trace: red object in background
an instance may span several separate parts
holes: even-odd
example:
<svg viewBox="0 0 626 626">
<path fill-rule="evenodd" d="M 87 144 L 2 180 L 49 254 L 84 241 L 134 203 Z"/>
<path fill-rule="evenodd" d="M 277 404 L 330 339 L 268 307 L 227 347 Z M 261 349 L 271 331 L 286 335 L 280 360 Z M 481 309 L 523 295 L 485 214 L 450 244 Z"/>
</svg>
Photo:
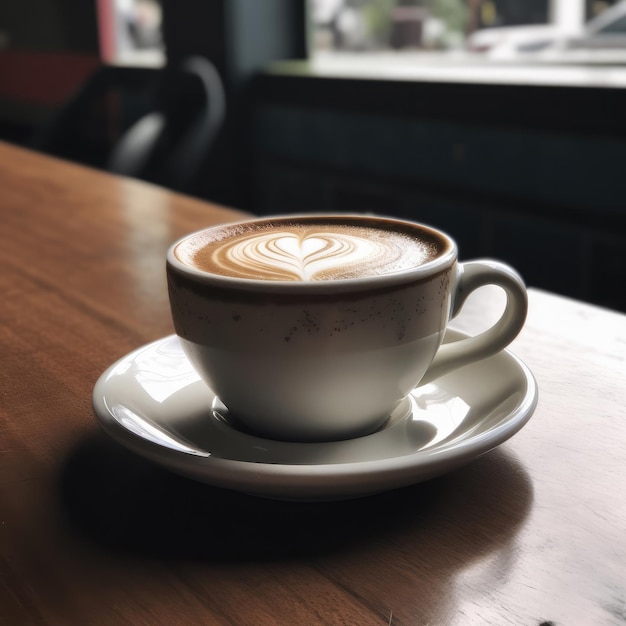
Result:
<svg viewBox="0 0 626 626">
<path fill-rule="evenodd" d="M 40 105 L 57 105 L 66 101 L 76 90 L 95 70 L 101 63 L 101 59 L 95 54 L 73 52 L 2 50 L 0 54 L 0 98 Z"/>
</svg>

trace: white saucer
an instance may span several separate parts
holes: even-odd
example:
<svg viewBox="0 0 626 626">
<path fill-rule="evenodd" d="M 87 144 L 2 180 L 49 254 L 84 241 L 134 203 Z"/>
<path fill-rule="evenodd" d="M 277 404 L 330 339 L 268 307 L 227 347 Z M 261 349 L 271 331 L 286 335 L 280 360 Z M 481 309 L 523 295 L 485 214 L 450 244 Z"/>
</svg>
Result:
<svg viewBox="0 0 626 626">
<path fill-rule="evenodd" d="M 235 430 L 225 419 L 226 411 L 212 392 L 199 378 L 185 356 L 176 336 L 169 336 L 134 351 L 115 363 L 104 372 L 96 384 L 93 395 L 94 410 L 99 422 L 112 437 L 135 452 L 180 474 L 216 486 L 273 498 L 294 499 L 330 499 L 356 497 L 414 484 L 437 476 L 465 464 L 499 445 L 521 429 L 531 416 L 537 403 L 537 385 L 529 369 L 508 350 L 481 362 L 468 366 L 414 391 L 379 432 L 352 440 L 324 443 L 287 443 L 260 438 Z M 446 341 L 455 340 L 463 336 L 460 332 L 448 330 Z"/>
</svg>

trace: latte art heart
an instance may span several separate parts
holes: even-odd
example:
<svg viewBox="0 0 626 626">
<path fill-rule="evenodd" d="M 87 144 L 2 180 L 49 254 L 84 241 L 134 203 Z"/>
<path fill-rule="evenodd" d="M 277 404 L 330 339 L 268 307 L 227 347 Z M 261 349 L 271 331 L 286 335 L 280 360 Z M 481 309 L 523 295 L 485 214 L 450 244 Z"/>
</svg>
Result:
<svg viewBox="0 0 626 626">
<path fill-rule="evenodd" d="M 332 273 L 340 269 L 346 271 L 349 267 L 364 263 L 374 265 L 388 258 L 385 247 L 368 240 L 350 235 L 335 233 L 316 233 L 300 235 L 294 233 L 273 231 L 265 233 L 255 233 L 243 239 L 231 241 L 217 249 L 213 256 L 213 263 L 229 275 L 252 278 L 261 276 L 265 279 L 307 281 L 320 279 L 326 271 Z"/>
<path fill-rule="evenodd" d="M 344 224 L 306 223 L 293 222 L 282 224 L 270 223 L 258 228 L 236 230 L 236 226 L 210 240 L 193 239 L 177 249 L 176 254 L 184 262 L 211 273 L 233 277 L 259 280 L 308 282 L 382 275 L 417 267 L 438 254 L 438 248 L 433 242 L 388 229 Z"/>
</svg>

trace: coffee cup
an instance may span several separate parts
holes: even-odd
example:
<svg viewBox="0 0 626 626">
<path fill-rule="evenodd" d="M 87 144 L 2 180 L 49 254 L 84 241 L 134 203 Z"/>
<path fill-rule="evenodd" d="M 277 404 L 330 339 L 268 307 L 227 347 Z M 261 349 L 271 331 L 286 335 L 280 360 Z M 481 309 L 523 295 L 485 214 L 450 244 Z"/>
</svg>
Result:
<svg viewBox="0 0 626 626">
<path fill-rule="evenodd" d="M 416 387 L 504 349 L 522 329 L 527 311 L 527 293 L 522 279 L 510 266 L 489 259 L 459 263 L 455 241 L 444 233 L 426 225 L 381 216 L 312 214 L 263 218 L 212 227 L 188 235 L 172 245 L 167 253 L 167 276 L 172 319 L 184 351 L 197 372 L 228 410 L 228 421 L 234 427 L 267 438 L 292 441 L 329 441 L 363 436 L 381 428 L 396 406 Z M 441 345 L 447 325 L 459 312 L 468 295 L 482 285 L 499 285 L 507 295 L 505 310 L 497 322 L 481 334 Z"/>
</svg>

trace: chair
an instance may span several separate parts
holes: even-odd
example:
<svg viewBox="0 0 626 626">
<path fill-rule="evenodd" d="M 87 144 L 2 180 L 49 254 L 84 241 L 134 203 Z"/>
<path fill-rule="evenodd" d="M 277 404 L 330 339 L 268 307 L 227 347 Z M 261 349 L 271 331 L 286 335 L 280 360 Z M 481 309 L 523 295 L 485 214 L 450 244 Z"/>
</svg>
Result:
<svg viewBox="0 0 626 626">
<path fill-rule="evenodd" d="M 48 153 L 120 174 L 145 180 L 180 191 L 186 191 L 198 173 L 222 126 L 226 112 L 225 97 L 222 82 L 213 64 L 205 57 L 190 57 L 179 64 L 158 70 L 103 66 L 35 139 L 32 147 Z"/>
</svg>

